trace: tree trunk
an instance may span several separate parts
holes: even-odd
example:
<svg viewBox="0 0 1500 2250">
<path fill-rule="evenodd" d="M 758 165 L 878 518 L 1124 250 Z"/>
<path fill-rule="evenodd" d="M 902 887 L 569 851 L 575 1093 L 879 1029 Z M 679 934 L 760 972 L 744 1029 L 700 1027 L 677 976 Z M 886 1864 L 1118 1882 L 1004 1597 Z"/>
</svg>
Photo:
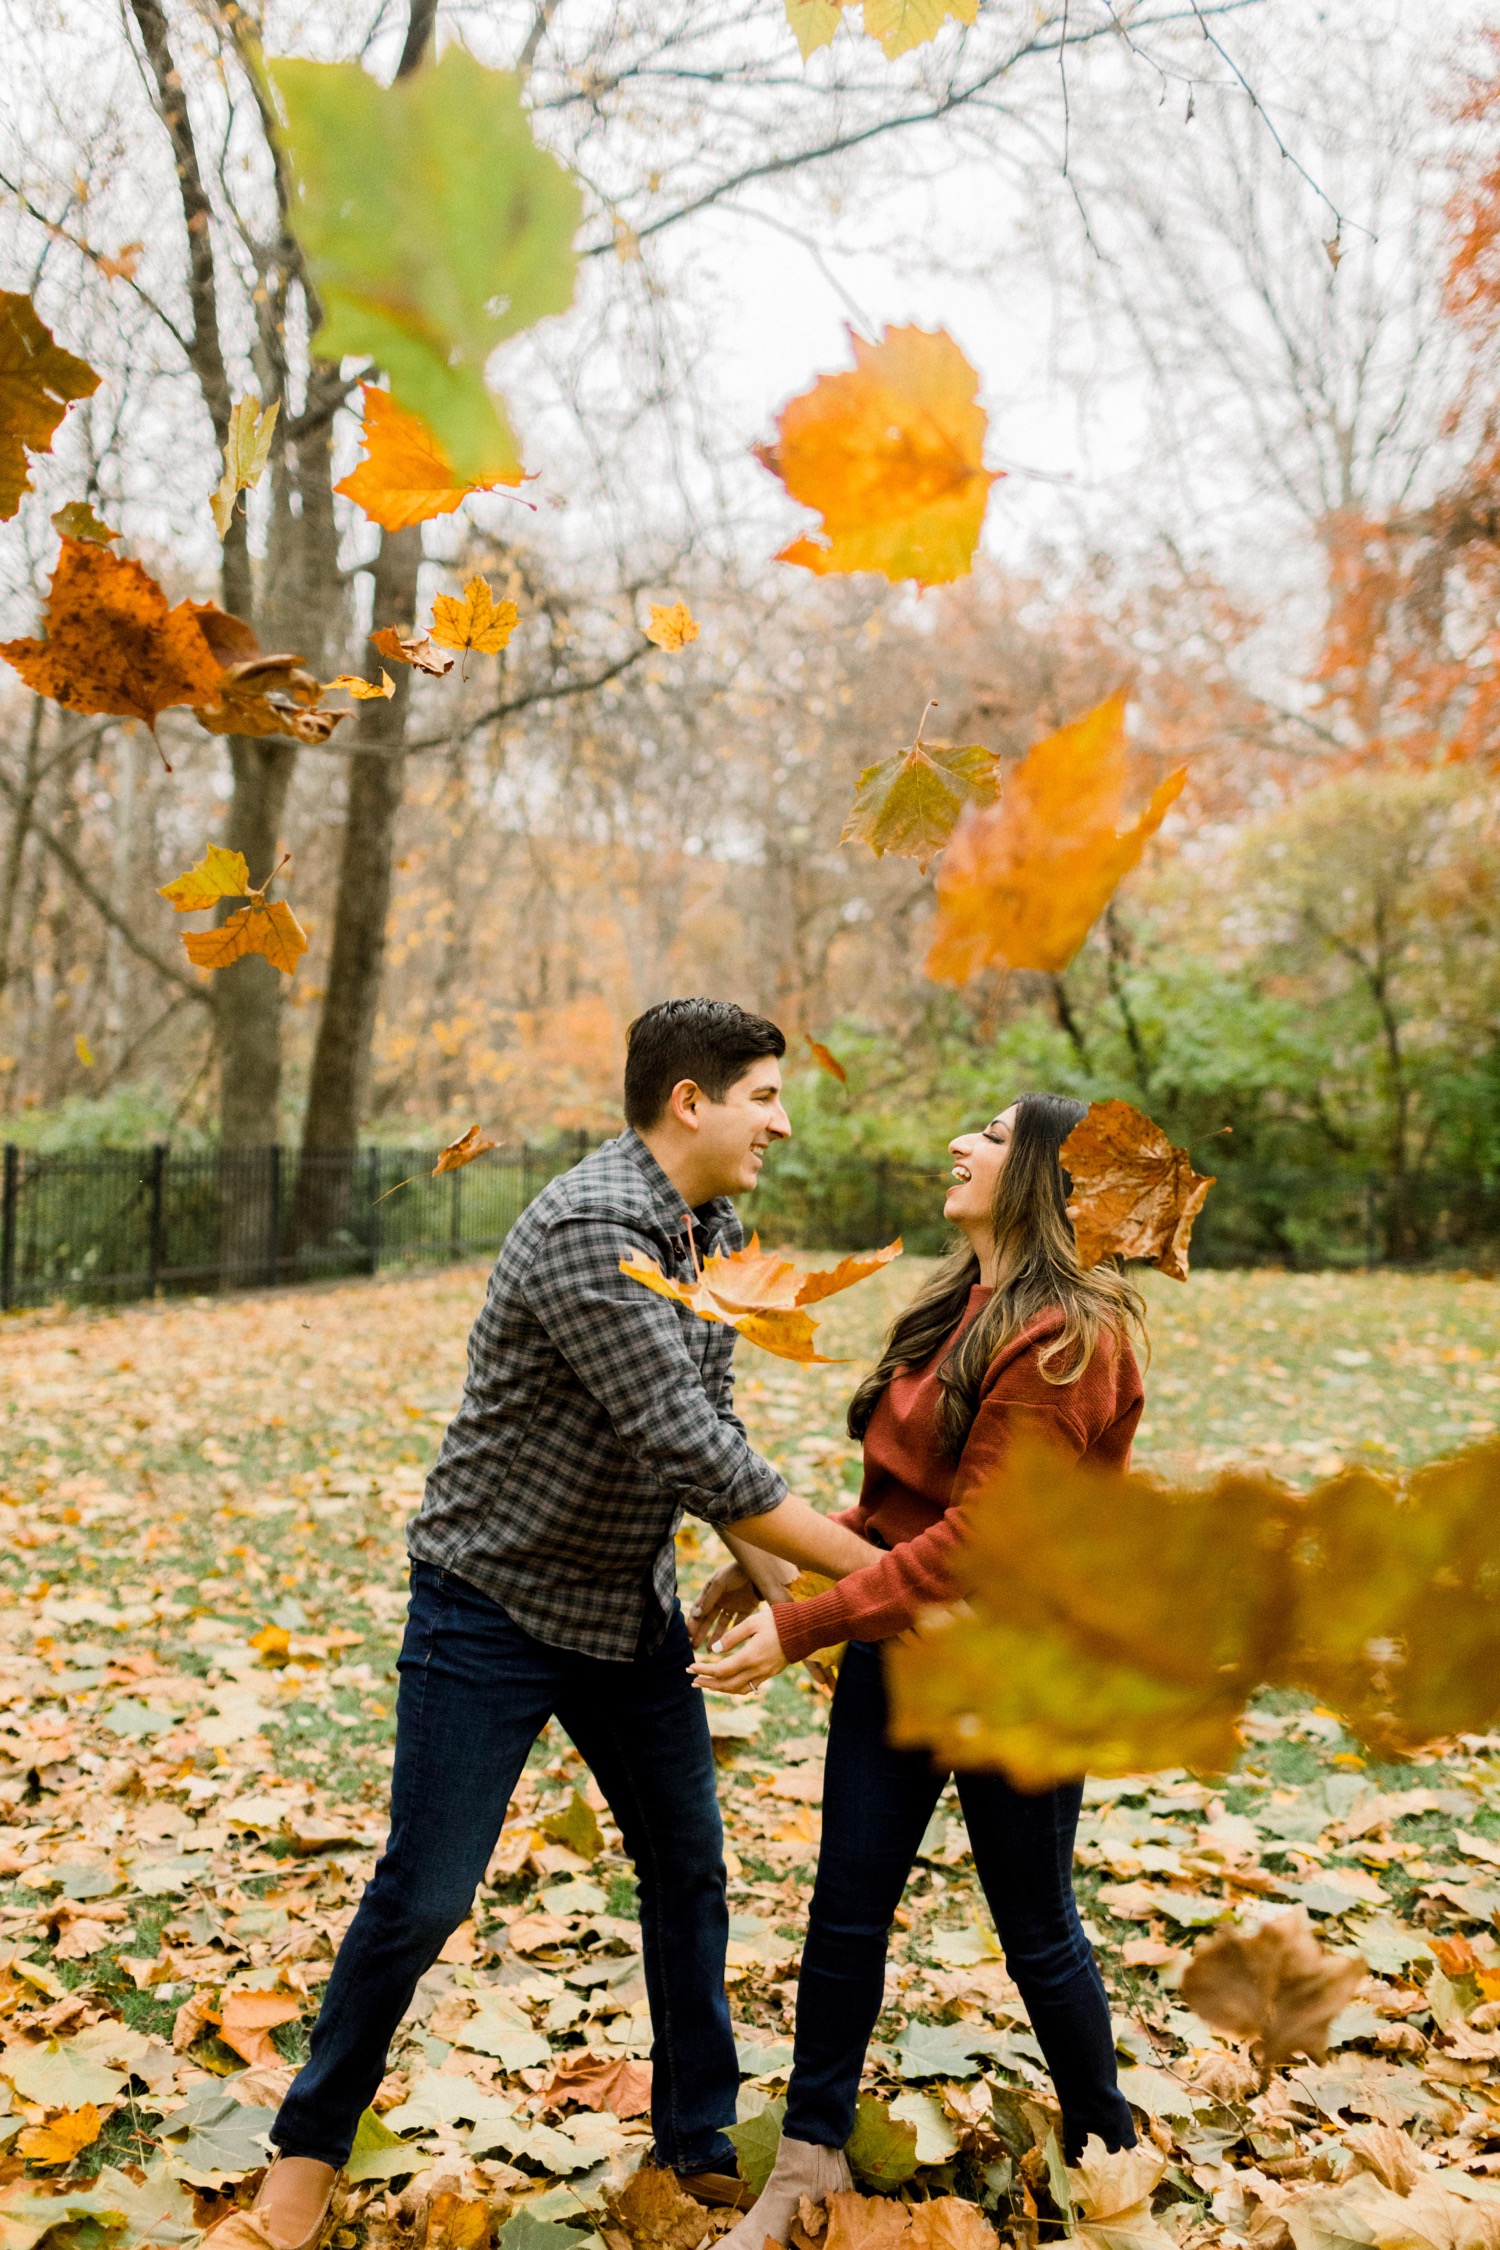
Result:
<svg viewBox="0 0 1500 2250">
<path fill-rule="evenodd" d="M 412 673 L 401 666 L 392 699 L 362 705 L 356 751 L 351 760 L 330 962 L 312 1067 L 303 1136 L 295 1224 L 297 1242 L 324 1241 L 345 1225 L 382 979 L 395 835 L 404 787 L 404 736 Z M 420 527 L 384 535 L 375 570 L 373 629 L 392 623 L 408 630 L 414 610 L 421 555 Z"/>
</svg>

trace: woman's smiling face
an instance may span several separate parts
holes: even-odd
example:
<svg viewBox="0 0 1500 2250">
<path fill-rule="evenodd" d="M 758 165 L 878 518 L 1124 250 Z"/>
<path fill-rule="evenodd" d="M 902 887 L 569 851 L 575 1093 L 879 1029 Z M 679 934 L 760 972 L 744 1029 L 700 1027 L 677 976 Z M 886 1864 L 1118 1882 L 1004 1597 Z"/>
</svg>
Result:
<svg viewBox="0 0 1500 2250">
<path fill-rule="evenodd" d="M 945 1198 L 944 1216 L 966 1230 L 988 1227 L 997 1181 L 1007 1157 L 1018 1108 L 1014 1103 L 980 1132 L 960 1135 L 948 1144 L 954 1158 L 953 1181 Z"/>
</svg>

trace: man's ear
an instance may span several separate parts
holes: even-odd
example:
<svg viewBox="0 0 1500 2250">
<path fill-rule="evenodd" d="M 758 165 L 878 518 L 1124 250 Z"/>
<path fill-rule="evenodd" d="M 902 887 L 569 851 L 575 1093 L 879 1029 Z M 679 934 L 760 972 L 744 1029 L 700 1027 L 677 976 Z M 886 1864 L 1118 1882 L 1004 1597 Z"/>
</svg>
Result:
<svg viewBox="0 0 1500 2250">
<path fill-rule="evenodd" d="M 684 1079 L 673 1086 L 667 1106 L 669 1115 L 685 1129 L 694 1132 L 700 1129 L 702 1121 L 701 1111 L 708 1100 L 701 1087 L 692 1079 Z"/>
</svg>

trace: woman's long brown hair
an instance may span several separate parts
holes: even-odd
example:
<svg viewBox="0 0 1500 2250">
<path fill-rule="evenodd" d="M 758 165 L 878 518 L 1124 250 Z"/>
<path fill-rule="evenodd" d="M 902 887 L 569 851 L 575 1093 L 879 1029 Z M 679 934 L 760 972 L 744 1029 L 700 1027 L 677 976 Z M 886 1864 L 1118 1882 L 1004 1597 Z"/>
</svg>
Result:
<svg viewBox="0 0 1500 2250">
<path fill-rule="evenodd" d="M 1082 1269 L 1066 1204 L 1070 1185 L 1059 1157 L 1062 1145 L 1087 1106 L 1064 1095 L 1032 1094 L 1021 1097 L 1005 1162 L 998 1176 L 990 1220 L 1004 1279 L 937 1371 L 943 1393 L 937 1422 L 946 1455 L 956 1460 L 973 1424 L 984 1379 L 998 1351 L 1042 1312 L 1058 1307 L 1064 1316 L 1062 1328 L 1037 1355 L 1045 1380 L 1060 1386 L 1078 1381 L 1093 1355 L 1101 1330 L 1144 1336 L 1144 1300 L 1130 1281 L 1111 1264 Z M 955 1332 L 980 1274 L 979 1256 L 965 1241 L 945 1258 L 938 1271 L 892 1324 L 879 1361 L 851 1398 L 847 1421 L 850 1436 L 862 1438 L 882 1394 L 896 1373 L 925 1364 Z"/>
</svg>

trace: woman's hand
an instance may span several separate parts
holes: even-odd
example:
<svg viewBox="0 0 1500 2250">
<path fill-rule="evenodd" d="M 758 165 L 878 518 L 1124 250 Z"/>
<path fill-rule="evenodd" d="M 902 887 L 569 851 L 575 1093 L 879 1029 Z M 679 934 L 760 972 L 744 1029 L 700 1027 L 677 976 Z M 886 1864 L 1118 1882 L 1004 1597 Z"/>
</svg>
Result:
<svg viewBox="0 0 1500 2250">
<path fill-rule="evenodd" d="M 696 1650 L 751 1614 L 759 1604 L 761 1596 L 738 1561 L 733 1559 L 720 1566 L 701 1591 L 687 1619 L 691 1644 Z"/>
<path fill-rule="evenodd" d="M 700 1687 L 731 1694 L 748 1693 L 786 1668 L 788 1660 L 782 1650 L 772 1610 L 762 1606 L 750 1617 L 733 1627 L 718 1644 L 718 1654 L 696 1660 L 691 1673 Z"/>
</svg>

